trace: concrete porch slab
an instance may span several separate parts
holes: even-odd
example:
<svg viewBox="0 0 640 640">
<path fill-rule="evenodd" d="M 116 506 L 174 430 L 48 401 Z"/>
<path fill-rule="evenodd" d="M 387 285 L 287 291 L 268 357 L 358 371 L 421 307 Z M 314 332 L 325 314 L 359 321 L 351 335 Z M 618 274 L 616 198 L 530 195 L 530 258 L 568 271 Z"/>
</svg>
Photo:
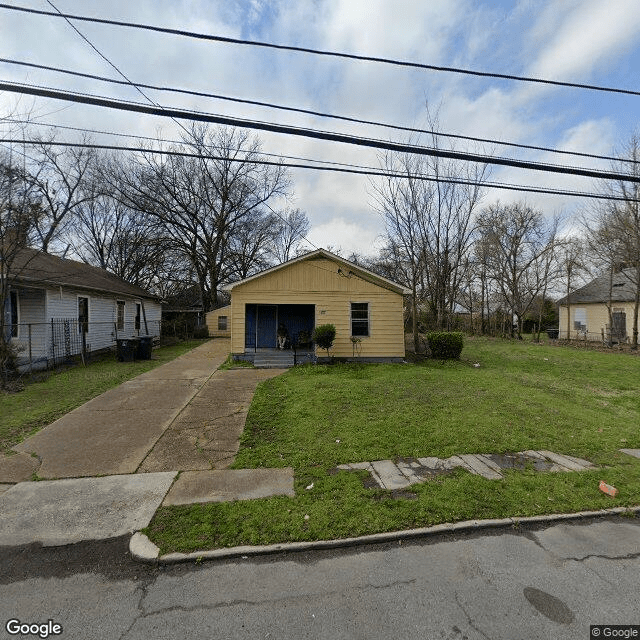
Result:
<svg viewBox="0 0 640 640">
<path fill-rule="evenodd" d="M 175 472 L 157 474 L 129 475 L 19 483 L 0 495 L 0 546 L 14 546 L 40 542 L 45 546 L 65 545 L 87 540 L 107 539 L 131 533 L 147 526 L 175 478 Z"/>
<path fill-rule="evenodd" d="M 281 469 L 250 469 L 232 470 L 190 471 L 182 473 L 163 501 L 162 506 L 168 506 L 197 503 L 220 502 L 228 502 L 236 500 L 246 500 L 281 495 L 295 497 L 293 468 L 289 467 Z"/>
</svg>

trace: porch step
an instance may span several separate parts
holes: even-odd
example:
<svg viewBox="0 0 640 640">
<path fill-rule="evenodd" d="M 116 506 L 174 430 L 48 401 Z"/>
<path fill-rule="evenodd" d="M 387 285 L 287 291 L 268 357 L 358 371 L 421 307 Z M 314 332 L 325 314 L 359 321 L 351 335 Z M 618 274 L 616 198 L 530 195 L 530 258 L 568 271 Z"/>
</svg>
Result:
<svg viewBox="0 0 640 640">
<path fill-rule="evenodd" d="M 254 366 L 257 368 L 289 368 L 294 366 L 294 355 L 292 351 L 283 351 L 279 352 L 275 351 L 271 351 L 264 353 L 256 352 L 254 360 Z"/>
</svg>

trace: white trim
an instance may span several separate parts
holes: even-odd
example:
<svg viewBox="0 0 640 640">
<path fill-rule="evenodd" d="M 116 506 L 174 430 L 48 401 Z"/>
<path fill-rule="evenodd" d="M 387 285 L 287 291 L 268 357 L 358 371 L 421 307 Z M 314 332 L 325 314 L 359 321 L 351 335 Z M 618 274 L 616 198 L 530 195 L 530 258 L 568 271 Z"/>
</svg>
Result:
<svg viewBox="0 0 640 640">
<path fill-rule="evenodd" d="M 363 338 L 371 338 L 372 331 L 371 330 L 371 305 L 370 301 L 366 300 L 349 300 L 349 322 L 350 338 L 354 337 L 362 339 Z M 352 305 L 354 304 L 367 304 L 367 329 L 368 331 L 367 335 L 353 335 L 353 326 Z"/>
<path fill-rule="evenodd" d="M 115 298 L 116 320 L 116 326 L 118 331 L 124 331 L 126 328 L 126 300 Z M 120 326 L 120 321 L 119 314 L 120 304 L 122 304 L 122 326 Z"/>
</svg>

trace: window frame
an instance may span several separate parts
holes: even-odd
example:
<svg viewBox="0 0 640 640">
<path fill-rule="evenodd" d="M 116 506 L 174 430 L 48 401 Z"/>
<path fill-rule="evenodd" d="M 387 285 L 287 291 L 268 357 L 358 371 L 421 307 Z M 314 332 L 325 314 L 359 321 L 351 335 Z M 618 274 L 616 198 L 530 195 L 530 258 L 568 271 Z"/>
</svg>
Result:
<svg viewBox="0 0 640 640">
<path fill-rule="evenodd" d="M 126 324 L 126 300 L 116 300 L 116 326 L 118 331 L 124 331 Z"/>
<path fill-rule="evenodd" d="M 371 320 L 370 301 L 350 301 L 350 333 L 351 337 L 360 339 L 371 337 Z M 362 318 L 354 318 L 354 309 L 354 305 L 366 305 L 366 320 Z M 354 333 L 354 321 L 362 326 L 363 323 L 366 322 L 366 333 Z M 356 309 L 355 311 L 364 311 L 361 309 Z"/>
<path fill-rule="evenodd" d="M 220 331 L 228 331 L 228 315 L 220 315 L 219 317 L 218 315 L 217 330 Z M 221 321 L 224 320 L 224 326 L 221 326 Z"/>
<path fill-rule="evenodd" d="M 12 288 L 9 292 L 9 298 L 11 329 L 9 338 L 19 338 L 20 309 L 18 291 Z"/>
<path fill-rule="evenodd" d="M 89 334 L 90 304 L 90 300 L 89 296 L 83 296 L 77 295 L 77 305 L 78 327 L 78 332 L 80 333 Z M 86 303 L 86 319 L 83 321 L 80 314 L 80 301 L 85 299 Z"/>
<path fill-rule="evenodd" d="M 140 331 L 141 327 L 141 305 L 140 301 L 135 303 L 136 313 L 134 323 L 134 330 L 139 331 Z"/>
</svg>

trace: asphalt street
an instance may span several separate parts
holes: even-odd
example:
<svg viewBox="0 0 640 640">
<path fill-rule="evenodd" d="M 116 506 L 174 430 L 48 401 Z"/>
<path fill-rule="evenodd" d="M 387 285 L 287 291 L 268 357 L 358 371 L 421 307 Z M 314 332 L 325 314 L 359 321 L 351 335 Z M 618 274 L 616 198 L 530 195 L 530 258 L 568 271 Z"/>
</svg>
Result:
<svg viewBox="0 0 640 640">
<path fill-rule="evenodd" d="M 22 625 L 38 624 L 60 625 L 63 633 L 49 637 L 93 639 L 204 638 L 367 638 L 411 638 L 461 640 L 590 639 L 590 625 L 640 625 L 640 519 L 613 517 L 534 527 L 520 527 L 360 547 L 158 567 L 135 563 L 127 553 L 128 536 L 101 542 L 86 542 L 60 547 L 26 546 L 0 549 L 0 637 L 41 637 L 10 634 L 5 627 L 8 620 L 19 620 Z"/>
</svg>

